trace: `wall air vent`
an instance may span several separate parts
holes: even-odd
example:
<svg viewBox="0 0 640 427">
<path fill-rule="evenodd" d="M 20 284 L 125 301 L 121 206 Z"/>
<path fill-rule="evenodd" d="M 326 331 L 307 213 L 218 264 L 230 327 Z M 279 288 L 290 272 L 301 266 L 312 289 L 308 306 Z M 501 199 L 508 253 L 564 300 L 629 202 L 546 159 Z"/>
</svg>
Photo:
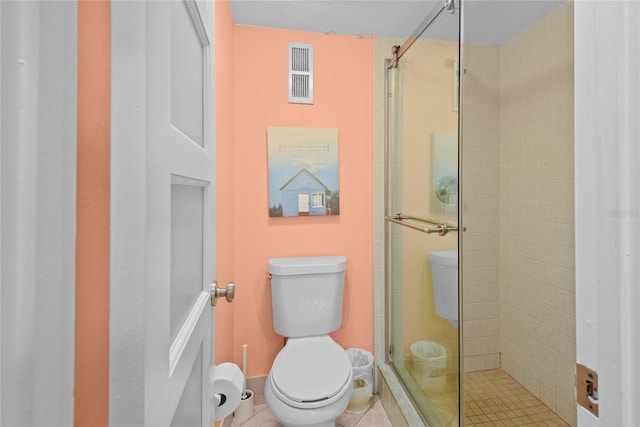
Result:
<svg viewBox="0 0 640 427">
<path fill-rule="evenodd" d="M 288 86 L 289 92 L 288 99 L 290 103 L 309 104 L 313 104 L 313 45 L 309 44 L 289 42 L 289 82 Z"/>
</svg>

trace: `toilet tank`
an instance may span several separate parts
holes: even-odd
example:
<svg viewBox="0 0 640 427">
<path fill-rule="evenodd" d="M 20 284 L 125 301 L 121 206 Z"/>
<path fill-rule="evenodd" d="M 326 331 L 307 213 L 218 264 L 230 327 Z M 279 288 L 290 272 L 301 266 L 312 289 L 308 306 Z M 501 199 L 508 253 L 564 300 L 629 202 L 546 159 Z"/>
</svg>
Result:
<svg viewBox="0 0 640 427">
<path fill-rule="evenodd" d="M 283 337 L 300 337 L 327 334 L 338 329 L 341 325 L 344 278 L 346 263 L 346 256 L 323 256 L 321 257 L 307 257 L 273 258 L 269 260 L 269 272 L 271 276 L 271 290 L 273 325 L 274 331 Z"/>
<path fill-rule="evenodd" d="M 434 300 L 436 311 L 438 315 L 448 320 L 457 328 L 458 326 L 458 255 L 457 251 L 434 251 L 429 253 L 429 259 L 431 262 Z"/>
</svg>

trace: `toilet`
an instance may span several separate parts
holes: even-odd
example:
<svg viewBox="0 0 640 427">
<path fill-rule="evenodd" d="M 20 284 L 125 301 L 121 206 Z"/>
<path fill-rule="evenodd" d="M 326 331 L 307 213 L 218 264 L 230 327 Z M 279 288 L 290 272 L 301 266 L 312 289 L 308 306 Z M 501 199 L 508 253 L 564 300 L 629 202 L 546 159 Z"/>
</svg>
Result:
<svg viewBox="0 0 640 427">
<path fill-rule="evenodd" d="M 353 393 L 353 369 L 346 351 L 327 334 L 340 328 L 341 322 L 346 256 L 325 256 L 319 257 L 274 258 L 269 260 L 269 272 L 271 276 L 271 285 L 273 328 L 276 333 L 288 338 L 285 346 L 277 355 L 269 372 L 265 385 L 265 396 L 267 404 L 273 413 L 285 427 L 303 426 L 320 427 L 335 427 L 335 421 L 345 410 Z"/>
<path fill-rule="evenodd" d="M 429 257 L 432 267 L 433 292 L 436 311 L 438 315 L 448 320 L 457 330 L 459 326 L 458 308 L 458 255 L 457 251 L 434 251 L 429 253 Z"/>
</svg>

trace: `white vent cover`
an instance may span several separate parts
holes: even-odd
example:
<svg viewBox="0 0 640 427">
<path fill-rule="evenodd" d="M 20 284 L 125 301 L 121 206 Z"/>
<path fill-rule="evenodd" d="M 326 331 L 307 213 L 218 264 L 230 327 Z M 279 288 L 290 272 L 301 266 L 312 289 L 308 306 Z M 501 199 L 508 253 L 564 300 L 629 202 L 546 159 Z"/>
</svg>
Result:
<svg viewBox="0 0 640 427">
<path fill-rule="evenodd" d="M 289 103 L 313 104 L 313 45 L 302 43 L 290 42 L 289 45 Z"/>
</svg>

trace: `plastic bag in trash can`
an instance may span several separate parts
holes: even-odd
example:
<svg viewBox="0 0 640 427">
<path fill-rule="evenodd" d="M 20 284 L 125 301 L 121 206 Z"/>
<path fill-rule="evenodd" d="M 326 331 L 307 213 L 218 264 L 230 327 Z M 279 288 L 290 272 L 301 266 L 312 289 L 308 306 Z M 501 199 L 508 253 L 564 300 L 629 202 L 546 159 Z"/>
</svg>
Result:
<svg viewBox="0 0 640 427">
<path fill-rule="evenodd" d="M 373 374 L 373 355 L 364 349 L 356 348 L 348 348 L 347 353 L 353 367 L 354 389 L 354 393 L 348 405 L 347 410 L 358 412 L 365 412 L 369 407 L 372 399 L 374 379 Z"/>
<path fill-rule="evenodd" d="M 411 344 L 410 348 L 412 355 L 417 356 L 419 360 L 423 361 L 429 365 L 441 367 L 446 363 L 446 351 L 445 347 L 437 343 L 423 340 L 421 341 L 417 341 Z"/>
<path fill-rule="evenodd" d="M 374 380 L 373 377 L 373 361 L 374 359 L 372 354 L 365 350 L 360 348 L 347 348 L 347 354 L 352 364 L 354 380 L 362 379 L 372 388 Z"/>
<path fill-rule="evenodd" d="M 445 347 L 437 343 L 423 340 L 411 344 L 410 348 L 412 360 L 412 375 L 414 379 L 422 389 L 441 389 L 444 385 L 446 381 L 446 369 L 447 355 Z"/>
</svg>

